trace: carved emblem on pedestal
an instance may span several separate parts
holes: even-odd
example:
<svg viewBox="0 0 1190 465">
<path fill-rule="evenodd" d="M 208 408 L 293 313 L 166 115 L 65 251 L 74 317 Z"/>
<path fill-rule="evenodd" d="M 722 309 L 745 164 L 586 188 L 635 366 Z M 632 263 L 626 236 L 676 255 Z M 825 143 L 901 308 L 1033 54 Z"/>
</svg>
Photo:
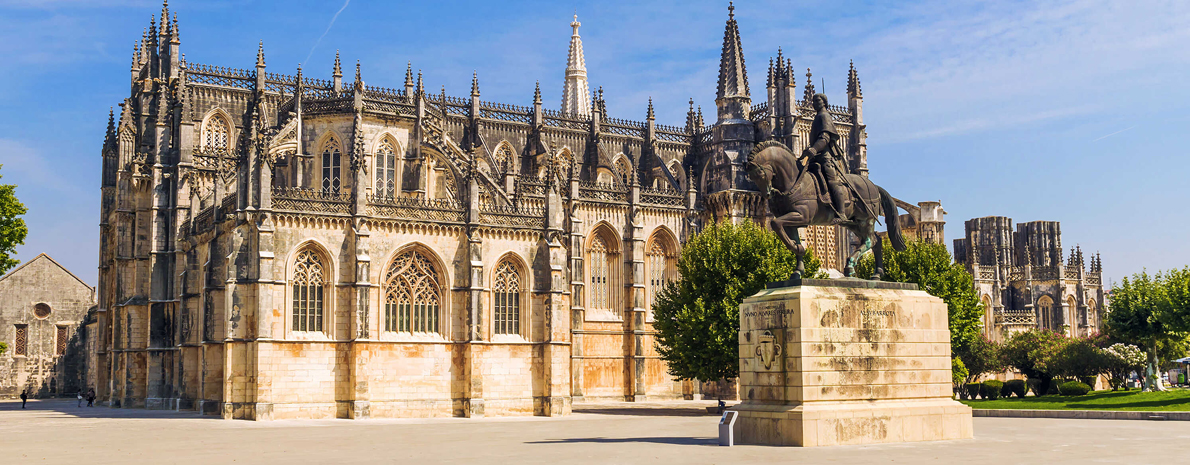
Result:
<svg viewBox="0 0 1190 465">
<path fill-rule="evenodd" d="M 762 363 L 766 369 L 771 369 L 774 361 L 782 354 L 782 347 L 778 342 L 776 336 L 767 330 L 759 336 L 756 348 L 756 355 L 760 357 Z"/>
</svg>

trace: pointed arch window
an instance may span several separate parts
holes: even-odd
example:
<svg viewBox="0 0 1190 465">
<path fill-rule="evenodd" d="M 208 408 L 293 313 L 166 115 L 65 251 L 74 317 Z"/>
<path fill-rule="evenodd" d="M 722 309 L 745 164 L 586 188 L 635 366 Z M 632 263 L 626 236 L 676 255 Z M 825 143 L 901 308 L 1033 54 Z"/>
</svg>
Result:
<svg viewBox="0 0 1190 465">
<path fill-rule="evenodd" d="M 321 187 L 323 191 L 335 193 L 339 192 L 341 185 L 341 151 L 339 141 L 332 136 L 324 145 L 321 157 L 322 173 L 322 182 Z"/>
<path fill-rule="evenodd" d="M 434 333 L 438 331 L 441 296 L 441 280 L 437 271 L 430 260 L 417 250 L 411 250 L 401 254 L 390 264 L 385 277 L 386 290 L 385 295 L 385 327 L 387 331 L 414 333 Z"/>
<path fill-rule="evenodd" d="M 660 237 L 655 237 L 646 255 L 646 263 L 648 267 L 648 285 L 647 289 L 648 304 L 650 308 L 656 301 L 657 295 L 667 284 L 675 278 L 675 270 L 673 253 L 669 250 L 667 241 Z"/>
<path fill-rule="evenodd" d="M 618 249 L 608 239 L 610 235 L 597 233 L 592 236 L 587 252 L 587 261 L 589 265 L 589 303 L 588 308 L 593 311 L 587 313 L 598 319 L 610 318 L 615 319 L 622 318 L 622 310 L 618 304 L 618 294 L 617 290 L 619 274 L 617 270 Z"/>
<path fill-rule="evenodd" d="M 376 152 L 375 160 L 376 170 L 376 196 L 386 198 L 393 198 L 395 195 L 395 182 L 396 158 L 394 144 L 391 140 L 386 138 L 381 143 Z"/>
<path fill-rule="evenodd" d="M 492 290 L 493 296 L 493 307 L 494 313 L 493 318 L 494 330 L 495 334 L 521 334 L 520 323 L 521 298 L 522 294 L 521 279 L 519 269 L 511 260 L 505 259 L 498 264 L 494 278 Z"/>
<path fill-rule="evenodd" d="M 1045 329 L 1055 329 L 1053 317 L 1053 300 L 1048 296 L 1042 296 L 1038 301 L 1037 305 L 1039 310 L 1038 311 L 1040 318 L 1041 327 Z"/>
<path fill-rule="evenodd" d="M 295 262 L 294 273 L 292 282 L 293 302 L 293 331 L 323 331 L 323 321 L 325 300 L 324 296 L 327 285 L 323 263 L 319 254 L 311 250 L 303 250 L 298 256 Z"/>
<path fill-rule="evenodd" d="M 216 113 L 210 117 L 204 127 L 202 140 L 203 147 L 212 152 L 221 153 L 228 153 L 230 129 L 228 121 L 220 114 Z"/>
<path fill-rule="evenodd" d="M 495 170 L 502 174 L 511 171 L 511 161 L 513 157 L 511 149 L 506 145 L 502 144 L 495 154 L 494 159 L 496 165 Z"/>
<path fill-rule="evenodd" d="M 624 184 L 625 185 L 631 185 L 630 179 L 631 180 L 630 176 L 632 171 L 630 167 L 624 158 L 618 158 L 615 163 L 615 167 L 617 175 Z"/>
</svg>

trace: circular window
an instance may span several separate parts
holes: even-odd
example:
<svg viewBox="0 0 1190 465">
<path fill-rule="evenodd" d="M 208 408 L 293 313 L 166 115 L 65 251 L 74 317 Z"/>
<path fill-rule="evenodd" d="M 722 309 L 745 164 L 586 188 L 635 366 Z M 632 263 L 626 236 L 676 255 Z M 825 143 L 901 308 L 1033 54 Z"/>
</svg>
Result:
<svg viewBox="0 0 1190 465">
<path fill-rule="evenodd" d="M 40 319 L 44 319 L 48 317 L 51 313 L 51 309 L 49 305 L 44 303 L 39 303 L 34 306 L 33 311 L 35 316 Z"/>
</svg>

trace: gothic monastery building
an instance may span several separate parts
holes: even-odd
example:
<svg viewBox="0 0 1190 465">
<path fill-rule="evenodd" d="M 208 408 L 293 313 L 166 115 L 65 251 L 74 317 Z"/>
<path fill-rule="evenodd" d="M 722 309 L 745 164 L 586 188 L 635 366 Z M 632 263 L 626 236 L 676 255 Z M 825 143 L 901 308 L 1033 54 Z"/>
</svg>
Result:
<svg viewBox="0 0 1190 465">
<path fill-rule="evenodd" d="M 764 95 L 752 99 L 736 20 L 729 14 L 724 34 L 713 121 L 707 124 L 692 103 L 682 126 L 656 123 L 651 102 L 640 121 L 608 116 L 602 90 L 589 88 L 577 18 L 573 21 L 561 108 L 546 108 L 539 90 L 528 107 L 484 101 L 477 76 L 463 98 L 425 88 L 421 72 L 407 71 L 402 88 L 367 86 L 358 64 L 346 81 L 337 56 L 329 81 L 268 70 L 262 45 L 253 68 L 237 69 L 188 62 L 183 58 L 177 18 L 164 8 L 134 52 L 128 97 L 110 121 L 102 153 L 101 249 L 97 325 L 101 330 L 91 382 L 112 406 L 189 409 L 243 419 L 514 415 L 565 415 L 575 400 L 694 398 L 700 387 L 672 379 L 655 351 L 650 304 L 663 284 L 676 278 L 676 261 L 683 241 L 710 221 L 765 220 L 766 209 L 743 167 L 755 143 L 774 138 L 801 152 L 814 115 L 810 72 L 799 92 L 792 62 L 778 53 L 769 65 Z M 830 107 L 852 172 L 867 174 L 861 88 L 854 67 L 848 74 L 846 105 Z M 852 246 L 835 227 L 813 227 L 805 236 L 827 267 L 838 269 Z M 932 237 L 942 241 L 940 212 L 930 223 Z"/>
</svg>

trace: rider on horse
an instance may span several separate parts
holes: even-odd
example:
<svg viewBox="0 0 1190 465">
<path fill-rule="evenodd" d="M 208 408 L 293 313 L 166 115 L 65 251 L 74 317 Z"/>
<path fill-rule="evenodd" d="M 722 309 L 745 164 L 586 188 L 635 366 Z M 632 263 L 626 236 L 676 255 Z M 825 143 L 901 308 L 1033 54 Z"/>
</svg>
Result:
<svg viewBox="0 0 1190 465">
<path fill-rule="evenodd" d="M 850 201 L 837 168 L 837 160 L 843 160 L 844 156 L 838 144 L 839 134 L 833 123 L 829 110 L 827 98 L 824 94 L 818 93 L 813 96 L 813 104 L 817 114 L 812 124 L 807 148 L 803 152 L 802 157 L 808 158 L 808 169 L 819 176 L 824 180 L 829 194 L 831 207 L 836 214 L 836 218 L 831 222 L 838 224 L 846 218 Z"/>
</svg>

